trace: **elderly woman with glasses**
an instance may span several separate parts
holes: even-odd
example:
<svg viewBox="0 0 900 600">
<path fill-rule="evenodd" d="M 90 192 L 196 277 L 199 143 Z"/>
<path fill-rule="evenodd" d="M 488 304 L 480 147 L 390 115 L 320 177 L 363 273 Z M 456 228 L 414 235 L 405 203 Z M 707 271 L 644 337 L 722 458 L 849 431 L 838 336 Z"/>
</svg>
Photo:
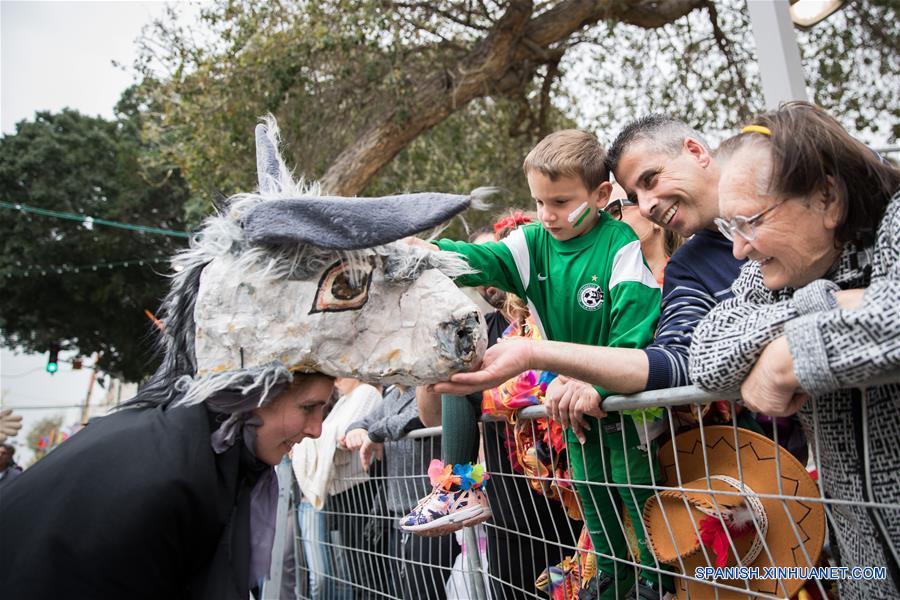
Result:
<svg viewBox="0 0 900 600">
<path fill-rule="evenodd" d="M 717 305 L 695 330 L 689 365 L 694 382 L 704 389 L 721 392 L 740 389 L 744 405 L 771 416 L 799 413 L 817 463 L 825 496 L 840 502 L 827 505 L 834 558 L 843 566 L 887 566 L 887 578 L 880 581 L 841 581 L 841 598 L 900 598 L 900 386 L 894 384 L 852 389 L 898 372 L 900 349 L 900 171 L 851 136 L 826 112 L 807 103 L 793 102 L 758 117 L 738 135 L 724 142 L 719 153 L 721 168 L 718 227 L 733 243 L 734 257 L 750 259 L 733 287 L 734 298 Z"/>
</svg>

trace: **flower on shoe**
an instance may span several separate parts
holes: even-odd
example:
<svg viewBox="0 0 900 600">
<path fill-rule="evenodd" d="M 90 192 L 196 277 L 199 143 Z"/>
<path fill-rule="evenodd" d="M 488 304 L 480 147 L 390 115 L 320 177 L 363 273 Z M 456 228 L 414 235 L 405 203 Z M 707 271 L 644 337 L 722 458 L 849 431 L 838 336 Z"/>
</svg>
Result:
<svg viewBox="0 0 900 600">
<path fill-rule="evenodd" d="M 428 473 L 432 486 L 436 487 L 439 486 L 446 491 L 450 489 L 452 485 L 460 483 L 460 478 L 453 473 L 453 466 L 449 464 L 445 465 L 438 459 L 433 459 L 429 466 Z"/>
<path fill-rule="evenodd" d="M 479 489 L 483 487 L 485 481 L 490 478 L 483 464 L 464 463 L 453 465 L 452 476 L 457 480 L 453 482 L 458 484 L 462 490 Z"/>
<path fill-rule="evenodd" d="M 453 465 L 452 471 L 454 475 L 459 477 L 459 484 L 461 489 L 466 490 L 471 489 L 475 482 L 471 475 L 473 467 L 469 462 L 465 464 L 457 464 Z"/>
<path fill-rule="evenodd" d="M 444 474 L 445 470 L 443 462 L 439 459 L 433 459 L 430 464 L 427 472 L 432 486 L 438 485 L 444 478 Z"/>
</svg>

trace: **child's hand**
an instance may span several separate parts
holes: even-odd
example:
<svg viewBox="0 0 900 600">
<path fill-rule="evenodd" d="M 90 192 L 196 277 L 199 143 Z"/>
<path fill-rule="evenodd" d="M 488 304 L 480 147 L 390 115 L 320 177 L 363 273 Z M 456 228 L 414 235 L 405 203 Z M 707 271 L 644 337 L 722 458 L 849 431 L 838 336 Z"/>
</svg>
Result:
<svg viewBox="0 0 900 600">
<path fill-rule="evenodd" d="M 862 302 L 863 296 L 866 290 L 865 288 L 842 290 L 833 293 L 840 308 L 848 310 L 856 310 Z"/>
<path fill-rule="evenodd" d="M 409 236 L 400 240 L 409 245 L 431 251 L 437 251 L 438 247 L 431 243 L 421 239 L 414 236 Z"/>
<path fill-rule="evenodd" d="M 374 442 L 367 437 L 360 449 L 360 459 L 363 470 L 368 473 L 369 467 L 373 457 L 381 462 L 383 455 L 384 443 Z"/>
<path fill-rule="evenodd" d="M 559 376 L 548 386 L 545 396 L 545 403 L 550 417 L 557 421 L 565 428 L 571 427 L 575 435 L 581 443 L 585 442 L 585 432 L 592 429 L 583 415 L 588 415 L 600 418 L 607 414 L 601 408 L 602 399 L 594 387 L 581 381 L 564 376 Z"/>
<path fill-rule="evenodd" d="M 349 431 L 338 441 L 339 445 L 351 451 L 355 451 L 363 446 L 364 443 L 369 440 L 367 430 L 362 428 L 358 428 Z"/>
</svg>

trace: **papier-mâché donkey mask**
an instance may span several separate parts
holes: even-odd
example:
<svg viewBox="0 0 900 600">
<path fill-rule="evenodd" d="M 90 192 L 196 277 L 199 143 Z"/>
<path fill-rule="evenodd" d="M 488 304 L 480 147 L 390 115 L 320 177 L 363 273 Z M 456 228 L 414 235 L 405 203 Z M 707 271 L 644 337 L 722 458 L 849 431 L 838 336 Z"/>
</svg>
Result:
<svg viewBox="0 0 900 600">
<path fill-rule="evenodd" d="M 469 196 L 432 193 L 409 194 L 377 198 L 348 198 L 319 196 L 317 186 L 294 181 L 278 152 L 278 129 L 271 118 L 256 130 L 259 193 L 235 195 L 224 213 L 209 218 L 190 248 L 172 261 L 177 272 L 163 309 L 167 332 L 166 362 L 170 373 L 182 372 L 180 387 L 186 403 L 200 402 L 223 388 L 268 386 L 292 372 L 317 372 L 375 382 L 415 384 L 445 380 L 450 374 L 478 365 L 486 345 L 485 321 L 474 303 L 453 283 L 452 278 L 472 271 L 459 255 L 418 249 L 397 240 L 435 226 L 464 210 L 482 193 L 478 190 Z"/>
</svg>

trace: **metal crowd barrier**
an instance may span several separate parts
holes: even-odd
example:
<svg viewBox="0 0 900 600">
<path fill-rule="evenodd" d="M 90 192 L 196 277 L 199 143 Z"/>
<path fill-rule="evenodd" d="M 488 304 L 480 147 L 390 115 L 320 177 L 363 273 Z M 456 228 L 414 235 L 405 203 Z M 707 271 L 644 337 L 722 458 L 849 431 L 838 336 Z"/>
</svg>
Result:
<svg viewBox="0 0 900 600">
<path fill-rule="evenodd" d="M 767 457 L 776 488 L 764 494 L 752 489 L 749 462 L 759 459 L 738 444 L 739 410 L 737 395 L 708 394 L 692 386 L 606 398 L 603 409 L 622 418 L 624 410 L 662 408 L 667 418 L 663 439 L 674 439 L 680 432 L 694 430 L 695 444 L 701 451 L 704 486 L 690 486 L 683 457 L 690 449 L 678 447 L 665 481 L 652 472 L 650 482 L 632 482 L 626 446 L 626 482 L 597 482 L 589 484 L 594 501 L 605 493 L 617 508 L 614 517 L 602 520 L 604 539 L 623 536 L 629 547 L 627 557 L 584 551 L 576 545 L 583 523 L 571 517 L 583 510 L 583 496 L 573 505 L 572 477 L 552 470 L 562 457 L 551 442 L 531 453 L 522 441 L 546 435 L 544 406 L 533 406 L 518 411 L 515 428 L 501 417 L 481 420 L 481 460 L 487 459 L 489 474 L 488 495 L 494 517 L 484 524 L 452 536 L 432 538 L 403 534 L 396 522 L 432 489 L 426 473 L 431 458 L 440 458 L 441 427 L 416 430 L 400 441 L 386 442 L 383 462 L 373 464 L 368 478 L 360 478 L 348 491 L 328 499 L 322 512 L 301 505 L 288 461 L 279 466 L 281 492 L 271 578 L 263 587 L 263 599 L 358 599 L 379 598 L 500 600 L 549 597 L 534 585 L 544 569 L 562 564 L 549 578 L 552 586 L 575 582 L 570 573 L 583 573 L 587 555 L 611 561 L 616 572 L 629 582 L 639 575 L 662 584 L 662 577 L 688 589 L 681 597 L 706 598 L 785 598 L 800 593 L 787 577 L 771 580 L 768 588 L 753 587 L 750 576 L 722 579 L 698 578 L 691 567 L 701 555 L 706 565 L 716 565 L 715 552 L 698 541 L 703 534 L 690 519 L 692 532 L 675 531 L 668 511 L 691 511 L 686 494 L 715 488 L 715 495 L 705 494 L 716 510 L 736 497 L 749 509 L 765 504 L 765 515 L 750 509 L 751 537 L 732 536 L 727 524 L 718 516 L 730 556 L 747 558 L 748 539 L 765 540 L 755 549 L 763 565 L 780 566 L 775 558 L 789 548 L 796 567 L 831 567 L 825 558 L 836 531 L 835 518 L 845 520 L 847 511 L 864 510 L 885 533 L 885 523 L 898 523 L 900 505 L 874 501 L 860 503 L 826 496 L 820 476 L 809 494 L 796 494 L 782 452 Z M 663 527 L 653 530 L 660 546 L 672 546 L 678 558 L 664 565 L 652 551 L 653 565 L 640 565 L 636 530 L 615 496 L 649 494 L 659 503 Z M 712 483 L 709 462 L 717 463 L 733 451 L 740 487 Z M 809 453 L 803 467 L 818 468 L 822 441 L 817 434 L 797 454 Z M 830 582 L 817 576 L 808 582 L 805 593 L 827 597 L 835 592 Z M 900 372 L 867 383 L 860 396 L 865 411 L 867 387 L 900 382 Z M 868 429 L 862 428 L 864 471 L 870 473 Z M 778 422 L 766 433 L 775 444 L 787 445 Z M 711 425 L 703 410 L 718 410 L 719 425 Z M 824 517 L 824 527 L 805 521 L 807 513 Z M 812 418 L 816 424 L 823 409 L 812 398 Z M 883 565 L 860 565 L 883 568 L 870 576 L 891 580 Z M 592 597 L 589 590 L 577 589 L 565 598 Z M 529 468 L 512 468 L 513 457 L 524 458 Z M 635 591 L 622 586 L 617 597 L 636 597 Z M 888 536 L 886 552 L 900 563 Z M 779 525 L 773 535 L 763 536 L 767 525 Z M 725 442 L 714 448 L 707 447 L 713 437 Z M 817 554 L 823 542 L 827 553 Z M 702 582 L 706 588 L 689 587 Z"/>
</svg>

